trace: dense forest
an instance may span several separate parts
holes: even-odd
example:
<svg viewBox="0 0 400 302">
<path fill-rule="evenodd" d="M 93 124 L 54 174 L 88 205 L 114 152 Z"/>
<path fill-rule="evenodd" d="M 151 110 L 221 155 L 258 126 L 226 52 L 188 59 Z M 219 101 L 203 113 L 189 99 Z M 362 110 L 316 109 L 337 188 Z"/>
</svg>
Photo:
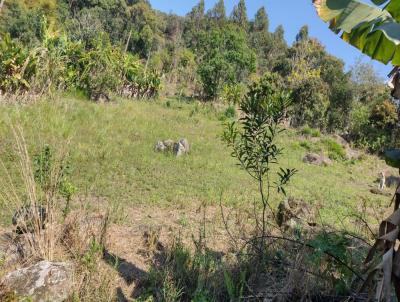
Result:
<svg viewBox="0 0 400 302">
<path fill-rule="evenodd" d="M 339 132 L 359 146 L 378 153 L 393 142 L 392 132 L 397 122 L 397 107 L 392 101 L 382 81 L 368 64 L 356 62 L 349 72 L 345 70 L 344 62 L 328 53 L 318 40 L 309 36 L 307 26 L 301 27 L 292 46 L 286 43 L 282 25 L 272 30 L 269 25 L 268 12 L 262 6 L 252 18 L 248 16 L 245 0 L 240 0 L 231 12 L 227 12 L 223 0 L 219 0 L 213 8 L 206 12 L 204 0 L 200 1 L 185 17 L 155 11 L 147 0 L 6 0 L 1 10 L 0 31 L 0 92 L 5 93 L 29 93 L 34 95 L 65 90 L 81 91 L 94 100 L 109 100 L 114 94 L 132 98 L 154 98 L 160 94 L 188 99 L 200 99 L 207 102 L 225 102 L 234 107 L 246 92 L 248 85 L 266 73 L 277 73 L 284 88 L 292 94 L 293 104 L 288 115 L 290 124 L 295 127 L 309 126 L 327 132 Z"/>
</svg>

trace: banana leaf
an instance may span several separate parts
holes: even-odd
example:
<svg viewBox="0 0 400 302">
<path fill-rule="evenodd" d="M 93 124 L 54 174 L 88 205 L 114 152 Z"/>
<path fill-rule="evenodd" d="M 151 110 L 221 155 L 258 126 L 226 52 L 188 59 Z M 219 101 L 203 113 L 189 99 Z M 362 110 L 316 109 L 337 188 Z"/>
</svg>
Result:
<svg viewBox="0 0 400 302">
<path fill-rule="evenodd" d="M 329 22 L 329 26 L 332 31 L 339 35 L 342 39 L 360 50 L 365 54 L 385 64 L 390 62 L 394 65 L 400 65 L 400 0 L 373 0 L 374 5 L 358 0 L 313 0 L 314 5 L 320 18 L 325 22 Z"/>
</svg>

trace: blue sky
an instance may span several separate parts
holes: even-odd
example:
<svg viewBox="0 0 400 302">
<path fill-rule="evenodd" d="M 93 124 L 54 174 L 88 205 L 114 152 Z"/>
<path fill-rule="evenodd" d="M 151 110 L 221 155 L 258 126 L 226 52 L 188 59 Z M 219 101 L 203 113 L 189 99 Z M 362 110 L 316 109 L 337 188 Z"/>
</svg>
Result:
<svg viewBox="0 0 400 302">
<path fill-rule="evenodd" d="M 280 24 L 284 25 L 286 40 L 290 43 L 292 43 L 298 31 L 304 24 L 308 24 L 310 35 L 319 39 L 326 47 L 329 53 L 333 54 L 345 61 L 347 68 L 351 66 L 355 60 L 361 57 L 366 62 L 372 62 L 369 58 L 363 55 L 356 49 L 342 41 L 328 29 L 327 25 L 322 22 L 317 16 L 310 0 L 246 0 L 249 17 L 252 18 L 259 7 L 265 6 L 270 20 L 270 30 L 274 30 Z M 198 3 L 198 0 L 149 0 L 153 7 L 164 12 L 172 12 L 180 15 L 184 15 L 190 11 L 192 7 Z M 386 75 L 390 72 L 391 68 L 378 62 L 372 61 L 375 68 L 382 77 L 386 79 Z M 230 14 L 231 10 L 238 0 L 225 0 L 228 14 Z M 206 0 L 206 8 L 209 9 L 216 3 L 216 0 Z"/>
</svg>

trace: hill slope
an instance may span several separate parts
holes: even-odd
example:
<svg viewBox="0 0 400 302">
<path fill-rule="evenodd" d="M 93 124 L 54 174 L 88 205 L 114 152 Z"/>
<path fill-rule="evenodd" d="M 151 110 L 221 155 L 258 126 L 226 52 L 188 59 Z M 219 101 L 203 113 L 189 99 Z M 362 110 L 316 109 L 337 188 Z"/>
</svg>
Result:
<svg viewBox="0 0 400 302">
<path fill-rule="evenodd" d="M 257 195 L 256 186 L 230 156 L 230 151 L 221 141 L 223 110 L 199 103 L 187 103 L 174 100 L 155 102 L 130 102 L 122 100 L 112 104 L 97 104 L 66 96 L 55 100 L 40 102 L 34 105 L 18 106 L 3 105 L 0 112 L 0 152 L 0 158 L 13 176 L 16 172 L 17 163 L 12 151 L 14 143 L 9 123 L 21 124 L 31 152 L 36 154 L 46 143 L 55 148 L 68 148 L 71 154 L 72 182 L 77 188 L 76 196 L 105 199 L 121 212 L 128 208 L 141 204 L 167 207 L 172 206 L 193 206 L 201 203 L 218 204 L 221 198 L 226 206 L 250 206 Z M 309 149 L 319 152 L 327 152 L 326 137 L 307 139 L 294 130 L 287 130 L 280 141 L 285 151 L 281 158 L 281 166 L 299 169 L 288 189 L 288 195 L 303 199 L 313 205 L 319 204 L 324 222 L 335 223 L 363 204 L 376 206 L 389 204 L 389 198 L 371 194 L 369 190 L 374 186 L 379 172 L 387 168 L 382 161 L 372 156 L 365 156 L 362 160 L 354 162 L 339 160 L 329 167 L 320 167 L 303 163 L 302 159 Z M 190 155 L 179 158 L 153 152 L 155 141 L 169 138 L 176 140 L 182 137 L 187 138 L 192 146 Z M 282 200 L 283 196 L 274 196 L 274 204 Z M 7 223 L 10 217 L 8 212 L 2 223 Z M 0 177 L 4 177 L 5 170 L 1 168 Z"/>
</svg>

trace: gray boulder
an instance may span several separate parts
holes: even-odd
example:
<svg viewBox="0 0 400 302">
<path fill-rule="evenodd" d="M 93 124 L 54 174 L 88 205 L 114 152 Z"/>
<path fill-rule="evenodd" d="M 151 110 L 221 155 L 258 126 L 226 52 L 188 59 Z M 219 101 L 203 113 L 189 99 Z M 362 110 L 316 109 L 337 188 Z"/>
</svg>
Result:
<svg viewBox="0 0 400 302">
<path fill-rule="evenodd" d="M 173 151 L 174 155 L 178 157 L 184 155 L 184 154 L 188 154 L 190 150 L 190 147 L 187 139 L 183 138 L 174 144 L 174 146 Z"/>
<path fill-rule="evenodd" d="M 21 260 L 21 249 L 23 248 L 18 241 L 14 232 L 5 233 L 5 232 L 0 234 L 0 270 L 7 270 L 15 266 Z"/>
<path fill-rule="evenodd" d="M 158 141 L 155 146 L 154 149 L 157 152 L 164 152 L 166 149 L 166 147 L 162 141 Z"/>
<path fill-rule="evenodd" d="M 188 140 L 185 138 L 183 138 L 179 140 L 179 143 L 184 147 L 185 151 L 185 153 L 189 153 L 190 151 L 190 146 Z"/>
<path fill-rule="evenodd" d="M 46 261 L 42 261 L 34 265 L 11 272 L 3 278 L 0 289 L 6 292 L 0 293 L 0 296 L 12 292 L 21 297 L 26 297 L 36 302 L 62 302 L 67 300 L 73 293 L 73 284 L 72 277 L 73 273 L 72 266 L 68 263 L 58 263 Z"/>
<path fill-rule="evenodd" d="M 178 157 L 183 155 L 187 152 L 185 152 L 185 147 L 179 142 L 178 142 L 174 144 L 173 151 L 174 155 Z"/>
<path fill-rule="evenodd" d="M 170 139 L 166 140 L 164 140 L 163 143 L 166 148 L 166 151 L 171 151 L 171 152 L 173 151 L 174 141 Z"/>
<path fill-rule="evenodd" d="M 158 141 L 153 149 L 157 152 L 171 152 L 176 156 L 178 157 L 183 155 L 189 153 L 190 149 L 189 141 L 185 138 L 183 138 L 176 142 L 170 139 L 162 141 Z"/>
</svg>

